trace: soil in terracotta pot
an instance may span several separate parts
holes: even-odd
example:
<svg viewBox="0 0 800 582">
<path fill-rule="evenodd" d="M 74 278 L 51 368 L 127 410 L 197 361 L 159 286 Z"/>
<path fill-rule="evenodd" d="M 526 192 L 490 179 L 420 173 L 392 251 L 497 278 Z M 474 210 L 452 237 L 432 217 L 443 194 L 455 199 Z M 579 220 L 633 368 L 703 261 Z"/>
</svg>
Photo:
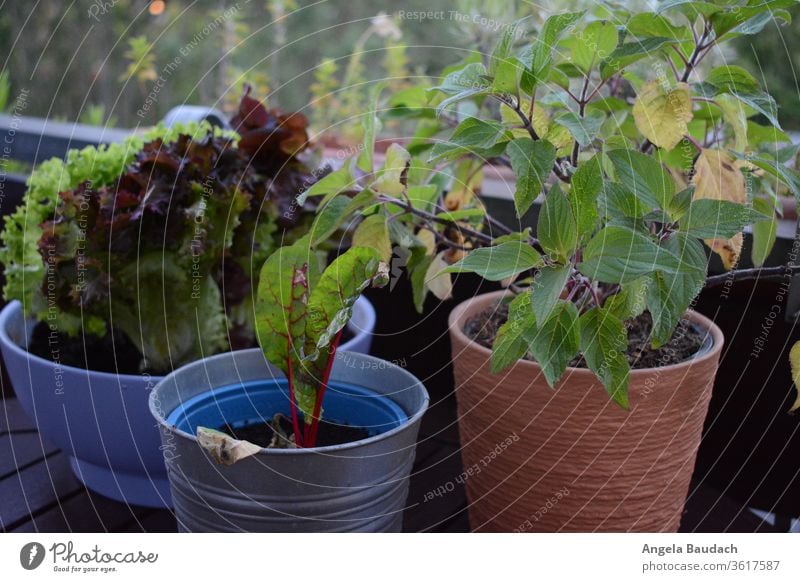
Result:
<svg viewBox="0 0 800 582">
<path fill-rule="evenodd" d="M 323 420 L 319 423 L 316 446 L 318 447 L 344 444 L 364 439 L 370 436 L 368 431 L 364 428 L 329 422 Z M 269 447 L 274 435 L 273 427 L 269 422 L 253 422 L 237 427 L 233 427 L 227 424 L 217 429 L 239 440 L 245 440 L 263 447 Z M 291 421 L 284 416 L 281 420 L 281 428 L 286 435 L 292 434 L 292 428 Z"/>
<path fill-rule="evenodd" d="M 652 322 L 650 313 L 646 312 L 636 318 L 626 323 L 628 334 L 628 347 L 625 355 L 631 367 L 635 369 L 656 368 L 682 362 L 695 355 L 704 342 L 705 335 L 697 329 L 687 320 L 681 320 L 670 342 L 657 349 L 653 349 L 650 342 Z M 470 339 L 491 350 L 498 330 L 506 322 L 508 315 L 508 305 L 501 303 L 478 314 L 466 322 L 464 332 Z M 570 363 L 570 367 L 586 367 L 582 357 L 577 357 Z M 526 359 L 533 359 L 528 353 Z"/>
<path fill-rule="evenodd" d="M 72 337 L 62 333 L 52 333 L 46 322 L 40 322 L 35 325 L 28 348 L 30 353 L 50 361 L 56 361 L 62 365 L 103 372 L 126 374 L 138 374 L 142 372 L 140 366 L 142 355 L 133 343 L 120 331 L 100 337 L 89 334 Z"/>
</svg>

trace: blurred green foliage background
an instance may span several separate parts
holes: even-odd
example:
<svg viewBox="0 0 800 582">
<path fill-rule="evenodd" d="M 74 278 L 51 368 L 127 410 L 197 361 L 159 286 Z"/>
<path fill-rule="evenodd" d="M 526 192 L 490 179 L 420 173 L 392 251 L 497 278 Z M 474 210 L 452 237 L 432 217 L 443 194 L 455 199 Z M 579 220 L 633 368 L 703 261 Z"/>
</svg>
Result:
<svg viewBox="0 0 800 582">
<path fill-rule="evenodd" d="M 130 127 L 155 124 L 172 107 L 181 103 L 211 105 L 230 111 L 237 101 L 244 81 L 254 85 L 258 98 L 268 97 L 269 106 L 305 111 L 320 130 L 338 122 L 343 132 L 351 118 L 362 113 L 368 80 L 389 77 L 398 88 L 420 76 L 436 76 L 443 68 L 461 60 L 472 50 L 486 51 L 493 44 L 505 24 L 528 15 L 534 28 L 549 14 L 582 6 L 598 7 L 602 2 L 579 0 L 535 2 L 508 0 L 406 0 L 394 4 L 363 0 L 167 0 L 162 14 L 151 15 L 148 0 L 79 0 L 72 3 L 46 0 L 36 3 L 7 1 L 0 6 L 0 101 L 0 109 L 12 108 L 14 96 L 27 89 L 26 115 Z M 795 70 L 800 62 L 800 38 L 797 19 L 790 27 L 770 27 L 756 37 L 747 37 L 736 44 L 737 55 L 762 72 L 766 87 L 783 106 L 781 118 L 787 128 L 800 128 L 800 101 Z M 635 0 L 624 4 L 644 7 L 653 2 Z"/>
</svg>

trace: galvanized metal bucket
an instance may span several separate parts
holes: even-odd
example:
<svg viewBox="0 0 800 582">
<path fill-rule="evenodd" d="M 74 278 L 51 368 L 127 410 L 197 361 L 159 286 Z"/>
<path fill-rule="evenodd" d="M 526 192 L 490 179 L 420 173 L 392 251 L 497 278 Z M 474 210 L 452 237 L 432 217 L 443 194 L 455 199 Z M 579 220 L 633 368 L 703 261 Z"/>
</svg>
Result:
<svg viewBox="0 0 800 582">
<path fill-rule="evenodd" d="M 430 400 L 426 390 L 419 380 L 396 364 L 358 353 L 338 351 L 324 405 L 326 414 L 337 421 L 370 428 L 371 437 L 351 443 L 311 449 L 264 449 L 231 465 L 220 465 L 196 442 L 194 422 L 241 422 L 254 414 L 268 418 L 277 411 L 288 412 L 286 393 L 274 411 L 276 393 L 266 396 L 265 381 L 271 380 L 279 390 L 286 384 L 282 373 L 266 361 L 258 349 L 217 355 L 186 366 L 165 377 L 152 391 L 149 406 L 159 425 L 176 516 L 181 531 L 317 532 L 324 531 L 400 531 L 420 422 Z"/>
</svg>

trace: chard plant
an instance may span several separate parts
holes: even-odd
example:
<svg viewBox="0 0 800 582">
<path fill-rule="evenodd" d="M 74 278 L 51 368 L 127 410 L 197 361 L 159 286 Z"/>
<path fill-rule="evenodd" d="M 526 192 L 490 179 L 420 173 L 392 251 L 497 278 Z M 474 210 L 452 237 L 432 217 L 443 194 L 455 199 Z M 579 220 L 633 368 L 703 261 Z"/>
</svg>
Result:
<svg viewBox="0 0 800 582">
<path fill-rule="evenodd" d="M 707 278 L 709 255 L 717 254 L 726 270 L 734 269 L 741 257 L 744 227 L 752 226 L 754 265 L 761 266 L 773 247 L 781 195 L 798 195 L 800 177 L 789 165 L 798 152 L 779 125 L 777 105 L 753 74 L 735 64 L 708 66 L 702 61 L 728 39 L 759 33 L 770 20 L 788 21 L 791 1 L 692 2 L 664 0 L 655 12 L 632 13 L 621 5 L 552 15 L 534 32 L 524 19 L 509 27 L 490 54 L 475 54 L 446 71 L 437 85 L 412 87 L 388 98 L 388 115 L 418 119 L 418 130 L 406 147 L 391 146 L 382 170 L 373 169 L 374 120 L 366 122 L 364 150 L 341 169 L 325 177 L 304 195 L 322 198 L 311 236 L 325 235 L 358 216 L 352 239 L 388 253 L 402 249 L 418 309 L 429 291 L 441 299 L 449 297 L 454 273 L 470 272 L 504 284 L 512 293 L 508 320 L 494 340 L 491 369 L 498 373 L 528 354 L 539 363 L 550 386 L 556 386 L 568 365 L 580 356 L 617 404 L 627 408 L 630 365 L 624 354 L 628 342 L 625 324 L 648 311 L 652 320 L 652 344 L 655 349 L 669 341 L 680 320 L 704 286 L 750 278 L 784 277 L 797 271 L 796 266 L 738 270 Z M 509 229 L 487 213 L 479 197 L 482 172 L 489 163 L 509 166 L 517 177 L 513 203 L 520 221 L 537 205 L 536 231 Z"/>
<path fill-rule="evenodd" d="M 261 270 L 256 307 L 257 336 L 266 359 L 284 372 L 288 382 L 294 445 L 301 448 L 315 447 L 319 424 L 323 411 L 322 404 L 343 330 L 351 317 L 353 305 L 363 290 L 370 286 L 384 286 L 388 281 L 388 266 L 382 262 L 378 250 L 366 247 L 352 247 L 321 271 L 319 258 L 308 236 L 291 245 L 280 248 L 267 259 Z"/>
</svg>

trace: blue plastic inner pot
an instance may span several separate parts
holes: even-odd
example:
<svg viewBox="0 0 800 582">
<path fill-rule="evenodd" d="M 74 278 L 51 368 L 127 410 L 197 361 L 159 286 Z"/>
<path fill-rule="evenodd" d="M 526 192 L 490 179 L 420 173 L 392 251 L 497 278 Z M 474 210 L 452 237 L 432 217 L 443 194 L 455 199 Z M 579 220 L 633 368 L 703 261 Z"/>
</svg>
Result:
<svg viewBox="0 0 800 582">
<path fill-rule="evenodd" d="M 278 412 L 290 416 L 290 404 L 287 380 L 257 380 L 219 387 L 188 399 L 169 414 L 166 420 L 178 429 L 194 435 L 198 426 L 216 428 L 227 423 L 235 429 L 250 424 L 268 421 Z M 375 436 L 396 428 L 409 420 L 404 410 L 390 398 L 363 387 L 343 382 L 330 382 L 323 400 L 323 420 L 367 429 L 369 436 Z"/>
</svg>

